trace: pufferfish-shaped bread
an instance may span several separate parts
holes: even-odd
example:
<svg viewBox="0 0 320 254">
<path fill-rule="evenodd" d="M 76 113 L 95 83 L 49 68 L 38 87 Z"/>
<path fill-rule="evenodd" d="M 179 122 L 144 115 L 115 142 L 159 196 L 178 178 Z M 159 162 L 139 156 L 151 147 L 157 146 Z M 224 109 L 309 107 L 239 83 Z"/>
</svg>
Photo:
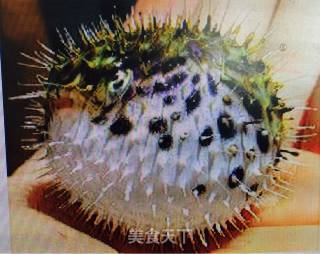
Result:
<svg viewBox="0 0 320 254">
<path fill-rule="evenodd" d="M 279 171 L 277 164 L 286 150 L 280 149 L 287 131 L 283 114 L 290 110 L 276 94 L 282 85 L 272 79 L 269 65 L 256 57 L 257 45 L 251 46 L 254 35 L 249 35 L 242 44 L 236 41 L 237 27 L 224 34 L 211 27 L 210 16 L 204 28 L 199 28 L 199 24 L 191 25 L 187 20 L 179 19 L 174 23 L 169 19 L 161 23 L 154 18 L 144 25 L 141 20 L 130 23 L 125 29 L 118 17 L 114 19 L 116 29 L 112 30 L 102 19 L 100 26 L 91 29 L 84 26 L 80 29 L 81 44 L 75 42 L 68 33 L 60 38 L 65 47 L 63 51 L 56 53 L 42 45 L 46 52 L 41 54 L 41 62 L 49 71 L 48 78 L 40 77 L 46 92 L 48 127 L 48 138 L 46 144 L 50 166 L 49 174 L 54 177 L 55 189 L 68 191 L 70 204 L 81 202 L 80 210 L 90 219 L 93 215 L 95 226 L 102 223 L 111 235 L 118 228 L 127 238 L 133 230 L 158 232 L 157 239 L 161 242 L 162 233 L 172 229 L 172 238 L 182 249 L 181 230 L 187 230 L 189 241 L 196 235 L 203 245 L 207 245 L 208 237 L 213 238 L 218 246 L 215 235 L 223 234 L 230 224 L 237 228 L 237 222 L 245 223 L 244 211 L 255 217 L 254 207 L 260 207 L 264 197 L 270 195 L 281 196 L 280 184 L 275 176 Z M 67 113 L 52 106 L 60 100 L 69 100 L 71 109 Z"/>
</svg>

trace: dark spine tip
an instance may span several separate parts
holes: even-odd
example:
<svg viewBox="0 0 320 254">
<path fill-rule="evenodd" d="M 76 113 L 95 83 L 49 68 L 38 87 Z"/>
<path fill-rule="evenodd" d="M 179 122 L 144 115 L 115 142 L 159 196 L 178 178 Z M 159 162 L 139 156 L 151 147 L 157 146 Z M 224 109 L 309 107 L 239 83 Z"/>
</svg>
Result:
<svg viewBox="0 0 320 254">
<path fill-rule="evenodd" d="M 201 134 L 199 138 L 199 143 L 200 145 L 206 147 L 204 146 L 209 146 L 211 143 L 213 139 L 213 131 L 211 127 L 206 127 Z"/>
<path fill-rule="evenodd" d="M 186 106 L 186 110 L 188 114 L 189 114 L 193 111 L 200 105 L 201 99 L 200 91 L 198 90 L 194 90 L 187 98 L 185 102 Z"/>
<path fill-rule="evenodd" d="M 252 184 L 249 188 L 250 191 L 249 193 L 246 194 L 246 202 L 248 200 L 250 195 L 248 194 L 251 192 L 252 193 L 256 193 L 258 189 L 259 185 L 258 183 L 256 183 Z"/>
<path fill-rule="evenodd" d="M 208 73 L 207 76 L 208 85 L 209 93 L 213 96 L 215 96 L 217 93 L 217 85 L 211 74 Z"/>
<path fill-rule="evenodd" d="M 288 158 L 284 156 L 280 150 L 278 150 L 276 154 L 276 157 L 280 159 L 288 160 Z"/>
<path fill-rule="evenodd" d="M 156 81 L 154 85 L 153 92 L 156 93 L 165 92 L 165 91 L 169 90 L 169 86 L 168 85 L 161 82 Z"/>
<path fill-rule="evenodd" d="M 259 129 L 258 131 L 257 129 L 256 135 L 257 143 L 259 148 L 262 153 L 267 153 L 269 149 L 270 146 L 269 137 L 268 131 L 264 129 Z"/>
<path fill-rule="evenodd" d="M 223 114 L 219 116 L 217 122 L 219 132 L 222 138 L 226 139 L 234 137 L 236 133 L 236 128 L 235 130 L 234 122 L 229 114 Z"/>
<path fill-rule="evenodd" d="M 180 72 L 173 75 L 173 76 L 169 78 L 166 82 L 168 85 L 169 89 L 176 87 L 177 85 L 183 83 L 183 81 L 189 76 L 184 72 Z"/>
<path fill-rule="evenodd" d="M 259 189 L 258 188 L 259 184 L 257 183 L 253 184 L 250 186 L 250 191 L 255 192 Z"/>
<path fill-rule="evenodd" d="M 186 58 L 182 57 L 174 57 L 167 60 L 162 63 L 161 62 L 160 68 L 161 72 L 165 74 L 174 69 L 175 67 L 180 66 L 185 64 L 186 60 Z"/>
<path fill-rule="evenodd" d="M 99 114 L 98 116 L 94 117 L 91 121 L 92 123 L 97 124 L 104 124 L 107 120 L 106 116 L 103 114 Z"/>
<path fill-rule="evenodd" d="M 135 96 L 135 92 L 133 88 L 130 86 L 123 95 L 121 99 L 124 103 L 125 102 L 129 101 Z"/>
<path fill-rule="evenodd" d="M 275 110 L 277 111 L 276 112 L 278 116 L 278 117 L 282 117 L 283 114 L 290 112 L 295 108 L 291 107 L 284 107 L 280 109 Z"/>
<path fill-rule="evenodd" d="M 136 90 L 137 95 L 142 96 L 144 96 L 148 94 L 148 93 L 147 89 L 140 86 L 138 86 L 137 85 Z"/>
<path fill-rule="evenodd" d="M 245 157 L 250 161 L 254 161 L 256 157 L 256 154 L 254 149 L 250 149 L 250 150 L 245 152 Z"/>
<path fill-rule="evenodd" d="M 206 191 L 206 186 L 204 184 L 200 184 L 198 185 L 192 189 L 192 192 L 198 196 L 199 196 L 205 193 Z"/>
<path fill-rule="evenodd" d="M 167 120 L 161 117 L 153 117 L 149 122 L 149 129 L 151 133 L 162 133 L 166 132 L 168 127 L 167 122 Z"/>
<path fill-rule="evenodd" d="M 115 135 L 127 135 L 130 131 L 132 128 L 132 124 L 126 117 L 122 116 L 120 116 L 117 120 L 112 123 L 110 127 L 110 131 Z"/>
<path fill-rule="evenodd" d="M 199 74 L 195 74 L 192 78 L 192 83 L 195 85 L 199 83 L 201 78 L 200 79 L 200 75 Z"/>
<path fill-rule="evenodd" d="M 161 134 L 161 135 L 158 141 L 159 148 L 162 150 L 167 150 L 171 149 L 171 148 L 173 144 L 173 139 L 171 135 L 169 134 Z"/>
<path fill-rule="evenodd" d="M 240 185 L 240 182 L 242 182 L 244 178 L 244 170 L 242 166 L 239 166 L 235 168 L 229 176 L 228 181 L 228 186 L 232 189 L 233 189 Z"/>
<path fill-rule="evenodd" d="M 262 117 L 262 107 L 259 101 L 255 99 L 251 99 L 248 95 L 244 95 L 243 98 L 243 104 L 246 109 L 251 116 L 256 119 L 261 119 Z"/>
<path fill-rule="evenodd" d="M 172 95 L 168 95 L 163 98 L 163 103 L 166 105 L 170 105 L 174 104 L 174 103 L 176 100 L 176 96 Z"/>
<path fill-rule="evenodd" d="M 281 153 L 286 153 L 291 154 L 291 155 L 296 157 L 299 156 L 299 152 L 286 150 L 285 149 L 281 149 L 280 152 Z"/>
</svg>

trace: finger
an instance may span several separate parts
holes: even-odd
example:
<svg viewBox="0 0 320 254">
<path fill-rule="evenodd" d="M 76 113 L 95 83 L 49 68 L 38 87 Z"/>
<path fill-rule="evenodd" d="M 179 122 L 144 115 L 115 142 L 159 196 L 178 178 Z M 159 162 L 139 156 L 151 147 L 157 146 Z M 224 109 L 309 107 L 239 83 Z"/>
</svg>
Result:
<svg viewBox="0 0 320 254">
<path fill-rule="evenodd" d="M 94 239 L 89 236 L 62 223 L 34 209 L 30 208 L 30 195 L 34 186 L 47 183 L 49 179 L 45 177 L 40 177 L 43 173 L 43 169 L 47 164 L 46 159 L 41 159 L 45 154 L 45 150 L 39 150 L 27 161 L 20 167 L 15 172 L 8 180 L 9 192 L 10 224 L 11 246 L 13 252 L 68 252 L 72 251 L 83 252 L 115 252 L 112 248 Z"/>
</svg>

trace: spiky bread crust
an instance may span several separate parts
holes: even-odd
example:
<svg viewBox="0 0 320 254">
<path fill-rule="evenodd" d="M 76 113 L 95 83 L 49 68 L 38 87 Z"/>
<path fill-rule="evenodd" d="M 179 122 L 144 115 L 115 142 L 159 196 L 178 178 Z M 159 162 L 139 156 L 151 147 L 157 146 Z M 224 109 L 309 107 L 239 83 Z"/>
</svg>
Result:
<svg viewBox="0 0 320 254">
<path fill-rule="evenodd" d="M 90 216 L 96 214 L 95 223 L 103 221 L 112 222 L 114 227 L 119 226 L 127 233 L 132 228 L 148 231 L 154 229 L 160 232 L 170 229 L 181 230 L 185 229 L 199 233 L 201 241 L 205 245 L 204 232 L 227 227 L 227 222 L 234 223 L 233 218 L 243 219 L 241 211 L 246 210 L 255 217 L 252 206 L 260 206 L 264 195 L 280 195 L 276 164 L 281 160 L 281 145 L 286 132 L 283 114 L 290 110 L 277 95 L 280 84 L 272 79 L 270 67 L 255 54 L 262 41 L 257 45 L 251 46 L 254 35 L 249 35 L 243 43 L 239 44 L 236 39 L 239 29 L 235 28 L 224 34 L 210 26 L 210 16 L 203 30 L 196 24 L 192 26 L 187 20 L 178 19 L 174 25 L 170 19 L 159 23 L 154 18 L 145 26 L 141 20 L 133 22 L 126 30 L 118 18 L 114 19 L 116 28 L 113 32 L 102 19 L 100 26 L 90 29 L 83 26 L 80 30 L 82 38 L 81 45 L 77 45 L 68 33 L 60 37 L 65 47 L 64 52 L 56 53 L 42 45 L 49 54 L 41 53 L 41 59 L 31 58 L 49 70 L 48 78 L 39 77 L 45 89 L 50 119 L 47 144 L 50 165 L 49 174 L 54 175 L 56 188 L 70 191 L 70 203 L 81 202 L 81 209 Z M 71 110 L 56 110 L 52 105 L 65 98 L 71 101 Z M 180 243 L 180 234 L 175 230 L 174 237 Z"/>
</svg>

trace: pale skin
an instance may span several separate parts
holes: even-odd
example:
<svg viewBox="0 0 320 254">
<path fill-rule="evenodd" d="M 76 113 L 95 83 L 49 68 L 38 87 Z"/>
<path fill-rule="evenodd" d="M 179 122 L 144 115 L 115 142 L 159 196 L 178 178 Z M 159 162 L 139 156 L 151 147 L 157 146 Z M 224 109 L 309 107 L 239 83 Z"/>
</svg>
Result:
<svg viewBox="0 0 320 254">
<path fill-rule="evenodd" d="M 218 9 L 213 16 L 218 21 L 224 20 L 222 29 L 227 29 L 232 22 L 243 22 L 243 33 L 247 34 L 253 30 L 257 30 L 258 37 L 266 33 L 272 19 L 276 30 L 269 38 L 266 47 L 266 51 L 278 50 L 280 44 L 284 42 L 287 47 L 285 51 L 279 51 L 280 57 L 272 59 L 278 68 L 276 75 L 283 80 L 291 80 L 287 86 L 282 90 L 282 95 L 286 97 L 292 97 L 292 103 L 299 106 L 308 96 L 319 73 L 320 65 L 314 64 L 319 57 L 318 47 L 320 39 L 320 34 L 315 31 L 319 27 L 320 21 L 316 14 L 320 7 L 320 2 L 314 1 L 263 1 L 255 5 L 253 1 L 241 1 L 241 10 L 250 14 L 243 20 L 246 15 L 238 12 L 240 1 L 231 1 L 228 8 L 227 15 L 223 14 L 229 1 L 214 1 L 203 3 L 204 8 L 199 8 L 199 2 L 195 0 L 179 1 L 162 0 L 158 1 L 139 0 L 136 7 L 136 12 L 152 13 L 156 15 L 165 15 L 170 11 L 176 15 L 183 14 L 191 15 L 193 10 L 194 16 L 205 17 L 210 9 Z M 292 183 L 292 193 L 274 206 L 267 209 L 259 216 L 260 220 L 255 222 L 253 227 L 231 242 L 227 248 L 218 251 L 260 252 L 281 251 L 320 251 L 319 239 L 320 225 L 320 155 L 302 151 L 298 160 L 303 164 L 298 166 L 288 165 L 283 166 L 296 173 Z M 47 182 L 47 178 L 37 178 L 42 172 L 38 170 L 44 166 L 43 160 L 38 160 L 44 154 L 42 149 L 20 167 L 16 171 L 9 179 L 9 192 L 11 212 L 10 217 L 12 244 L 12 251 L 18 252 L 114 252 L 112 248 L 27 206 L 26 197 L 32 186 L 40 182 Z M 293 29 L 290 25 L 293 17 L 304 20 L 301 27 Z M 311 16 L 307 19 L 302 17 L 301 7 Z M 278 2 L 283 2 L 276 8 L 280 9 L 274 18 L 272 17 Z M 293 34 L 298 32 L 294 29 L 299 29 L 300 35 L 292 38 Z M 293 115 L 299 120 L 300 112 L 296 111 Z M 303 50 L 306 46 L 310 46 L 310 50 Z M 188 7 L 186 12 L 185 3 Z M 239 15 L 238 20 L 234 20 Z"/>
</svg>

